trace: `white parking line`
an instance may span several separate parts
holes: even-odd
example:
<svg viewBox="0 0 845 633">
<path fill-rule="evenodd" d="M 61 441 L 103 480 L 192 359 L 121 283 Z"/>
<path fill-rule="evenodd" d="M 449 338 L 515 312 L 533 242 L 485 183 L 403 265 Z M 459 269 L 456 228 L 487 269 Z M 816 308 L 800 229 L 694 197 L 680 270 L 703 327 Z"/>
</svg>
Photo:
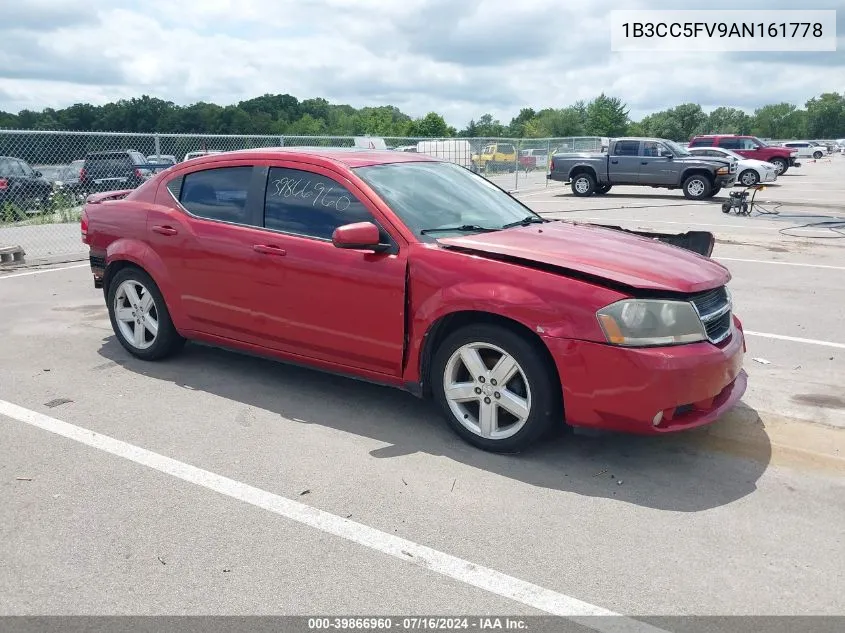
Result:
<svg viewBox="0 0 845 633">
<path fill-rule="evenodd" d="M 16 273 L 7 275 L 0 275 L 0 280 L 21 277 L 41 274 L 66 270 L 81 268 L 90 266 L 90 264 L 86 263 L 85 264 L 81 264 L 57 268 L 42 269 L 20 273 Z"/>
<path fill-rule="evenodd" d="M 0 399 L 0 415 L 30 425 L 238 500 L 324 532 L 337 536 L 434 572 L 552 615 L 567 617 L 590 629 L 610 633 L 634 632 L 653 633 L 668 633 L 663 630 L 580 600 L 502 573 L 304 504 L 136 446 L 22 407 Z"/>
<path fill-rule="evenodd" d="M 838 270 L 845 270 L 845 266 L 839 266 L 816 264 L 794 262 L 790 262 L 767 260 L 744 259 L 740 258 L 734 258 L 713 256 L 713 259 L 724 261 L 728 261 L 754 263 L 803 267 Z"/>
<path fill-rule="evenodd" d="M 841 343 L 796 337 L 767 333 L 744 330 L 744 335 L 781 340 L 800 343 L 816 345 L 840 349 L 845 349 L 845 344 Z"/>
</svg>

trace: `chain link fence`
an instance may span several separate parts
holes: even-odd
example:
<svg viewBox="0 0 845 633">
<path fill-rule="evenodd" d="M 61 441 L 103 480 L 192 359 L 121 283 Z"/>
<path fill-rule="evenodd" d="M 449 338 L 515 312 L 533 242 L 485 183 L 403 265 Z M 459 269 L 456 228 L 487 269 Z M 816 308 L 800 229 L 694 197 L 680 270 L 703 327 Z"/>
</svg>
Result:
<svg viewBox="0 0 845 633">
<path fill-rule="evenodd" d="M 401 138 L 379 137 L 213 135 L 0 130 L 0 253 L 22 249 L 26 262 L 66 261 L 84 258 L 86 253 L 80 239 L 79 220 L 84 199 L 92 192 L 133 188 L 155 173 L 172 165 L 208 153 L 268 147 L 360 147 L 427 154 L 459 164 L 482 175 L 503 188 L 512 191 L 545 187 L 550 155 L 559 151 L 600 151 L 603 140 L 595 136 L 545 139 L 486 138 Z"/>
</svg>

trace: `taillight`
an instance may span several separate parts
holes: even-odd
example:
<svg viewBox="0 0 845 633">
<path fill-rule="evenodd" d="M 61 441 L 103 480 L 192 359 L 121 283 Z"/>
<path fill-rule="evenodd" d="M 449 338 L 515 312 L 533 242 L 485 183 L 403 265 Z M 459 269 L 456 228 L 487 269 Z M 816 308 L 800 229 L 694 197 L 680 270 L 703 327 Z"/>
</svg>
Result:
<svg viewBox="0 0 845 633">
<path fill-rule="evenodd" d="M 89 219 L 85 210 L 83 210 L 80 221 L 82 242 L 87 244 Z"/>
<path fill-rule="evenodd" d="M 80 180 L 84 180 L 86 178 L 87 174 L 85 168 L 83 168 L 85 167 L 81 168 L 79 174 L 79 178 Z"/>
<path fill-rule="evenodd" d="M 143 178 L 142 174 L 139 168 L 135 168 L 134 173 L 136 178 L 140 180 L 141 179 Z"/>
<path fill-rule="evenodd" d="M 0 191 L 4 191 L 8 189 L 8 180 L 4 178 L 0 178 Z"/>
</svg>

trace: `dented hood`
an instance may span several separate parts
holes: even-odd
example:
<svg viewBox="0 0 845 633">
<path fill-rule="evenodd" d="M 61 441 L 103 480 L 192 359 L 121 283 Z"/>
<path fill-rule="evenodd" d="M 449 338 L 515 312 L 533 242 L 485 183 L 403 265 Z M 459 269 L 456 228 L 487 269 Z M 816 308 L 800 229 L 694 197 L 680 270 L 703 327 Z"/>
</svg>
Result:
<svg viewBox="0 0 845 633">
<path fill-rule="evenodd" d="M 717 262 L 687 250 L 650 239 L 610 229 L 559 221 L 499 231 L 437 240 L 440 245 L 470 251 L 482 256 L 488 254 L 556 267 L 638 289 L 684 293 L 699 292 L 726 284 L 731 278 L 729 271 Z"/>
</svg>

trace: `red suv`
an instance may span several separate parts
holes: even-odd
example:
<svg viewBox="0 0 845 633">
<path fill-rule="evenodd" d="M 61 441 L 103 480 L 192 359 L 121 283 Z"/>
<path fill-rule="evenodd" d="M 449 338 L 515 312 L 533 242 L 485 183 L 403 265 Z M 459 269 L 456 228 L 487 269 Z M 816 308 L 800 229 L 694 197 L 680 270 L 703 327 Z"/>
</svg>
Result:
<svg viewBox="0 0 845 633">
<path fill-rule="evenodd" d="M 770 146 L 754 136 L 734 135 L 700 135 L 694 137 L 689 144 L 689 148 L 704 147 L 716 147 L 731 150 L 747 158 L 770 162 L 777 167 L 778 175 L 785 174 L 789 167 L 800 167 L 800 163 L 795 161 L 797 152 L 784 147 Z"/>
</svg>

